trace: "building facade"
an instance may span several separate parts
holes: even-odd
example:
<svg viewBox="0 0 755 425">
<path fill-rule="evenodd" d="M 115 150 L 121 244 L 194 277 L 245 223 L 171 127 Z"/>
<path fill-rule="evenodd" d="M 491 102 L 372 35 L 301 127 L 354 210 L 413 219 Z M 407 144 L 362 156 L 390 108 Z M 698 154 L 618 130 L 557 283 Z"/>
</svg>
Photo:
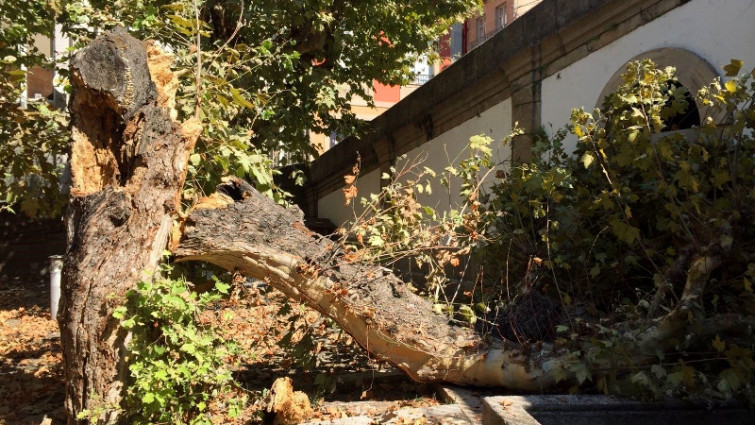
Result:
<svg viewBox="0 0 755 425">
<path fill-rule="evenodd" d="M 343 175 L 350 173 L 358 151 L 363 166 L 357 185 L 361 197 L 380 191 L 382 174 L 401 166 L 402 155 L 412 158 L 422 155 L 428 167 L 442 171 L 459 152 L 463 156 L 470 137 L 481 133 L 501 141 L 517 123 L 526 130 L 543 129 L 551 133 L 568 123 L 572 107 L 583 107 L 588 110 L 600 105 L 604 96 L 614 90 L 627 62 L 640 58 L 651 58 L 660 66 L 675 66 L 680 83 L 692 93 L 722 74 L 722 67 L 734 58 L 743 60 L 748 70 L 755 66 L 755 25 L 755 6 L 751 0 L 556 0 L 544 0 L 522 17 L 513 21 L 372 122 L 372 131 L 359 140 L 348 140 L 322 156 L 311 166 L 305 211 L 308 217 L 332 220 L 335 225 L 342 225 L 361 213 L 358 207 L 343 207 Z M 499 146 L 494 150 L 495 159 L 502 164 L 525 160 L 530 156 L 528 136 L 521 136 L 508 146 Z M 419 201 L 441 212 L 456 207 L 445 193 L 419 194 Z M 701 115 L 708 114 L 719 121 L 724 117 L 706 112 L 702 105 L 697 105 Z M 566 139 L 567 148 L 576 146 L 576 140 Z"/>
<path fill-rule="evenodd" d="M 543 0 L 484 0 L 482 11 L 465 21 L 463 31 L 463 55 L 492 37 L 516 19 L 542 1 Z"/>
<path fill-rule="evenodd" d="M 358 118 L 369 121 L 375 118 L 400 101 L 441 72 L 462 56 L 499 32 L 505 27 L 543 0 L 485 0 L 482 10 L 463 22 L 455 24 L 449 29 L 448 33 L 438 40 L 439 62 L 433 62 L 424 57 L 415 63 L 414 70 L 416 76 L 414 81 L 408 85 L 399 87 L 387 86 L 374 82 L 373 91 L 375 106 L 370 106 L 362 99 L 355 99 L 351 102 L 352 110 Z M 324 134 L 313 134 L 309 136 L 318 153 L 322 153 L 331 148 L 342 141 L 342 137 L 336 133 L 328 135 Z"/>
</svg>

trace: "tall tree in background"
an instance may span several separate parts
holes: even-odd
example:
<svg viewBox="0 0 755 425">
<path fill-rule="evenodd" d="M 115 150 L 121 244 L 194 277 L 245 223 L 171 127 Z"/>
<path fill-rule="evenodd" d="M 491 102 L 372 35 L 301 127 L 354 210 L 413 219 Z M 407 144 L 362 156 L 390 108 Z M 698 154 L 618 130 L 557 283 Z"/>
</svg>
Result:
<svg viewBox="0 0 755 425">
<path fill-rule="evenodd" d="M 55 21 L 79 48 L 103 31 L 119 25 L 141 40 L 152 39 L 176 57 L 174 67 L 178 75 L 176 107 L 179 121 L 196 116 L 205 126 L 190 162 L 187 189 L 184 194 L 189 202 L 208 188 L 214 188 L 222 175 L 253 176 L 259 190 L 274 196 L 273 184 L 270 174 L 271 158 L 293 161 L 304 161 L 316 152 L 309 142 L 309 132 L 353 134 L 359 129 L 359 122 L 348 106 L 355 95 L 372 102 L 370 90 L 374 80 L 386 85 L 406 83 L 412 78 L 411 66 L 419 55 L 427 51 L 451 23 L 476 5 L 477 0 L 448 0 L 429 3 L 406 1 L 294 1 L 206 0 L 94 1 L 64 0 L 53 2 L 34 0 L 27 2 L 28 9 L 18 11 L 14 1 L 0 0 L 0 7 L 3 11 L 3 58 L 18 57 L 17 64 L 31 60 L 33 51 L 24 52 L 18 46 L 30 46 L 33 34 L 52 35 Z M 26 191 L 18 187 L 19 178 L 35 167 L 45 168 L 47 154 L 30 165 L 12 157 L 22 148 L 12 148 L 0 171 L 15 177 L 0 185 L 0 195 L 12 202 Z M 59 148 L 66 117 L 63 111 L 53 111 L 60 123 L 52 128 L 28 128 L 22 133 L 30 135 L 18 145 L 35 146 L 46 141 Z M 52 194 L 58 191 L 53 184 L 61 170 L 40 170 L 49 182 L 41 188 Z M 3 79 L 22 79 L 24 74 L 11 64 L 3 64 Z M 13 109 L 20 90 L 17 94 L 2 97 L 5 105 Z M 10 131 L 2 133 L 2 142 L 15 137 Z M 16 122 L 28 123 L 32 116 L 27 114 Z M 38 63 L 44 59 L 36 54 L 33 59 Z M 55 123 L 47 118 L 47 127 Z"/>
</svg>

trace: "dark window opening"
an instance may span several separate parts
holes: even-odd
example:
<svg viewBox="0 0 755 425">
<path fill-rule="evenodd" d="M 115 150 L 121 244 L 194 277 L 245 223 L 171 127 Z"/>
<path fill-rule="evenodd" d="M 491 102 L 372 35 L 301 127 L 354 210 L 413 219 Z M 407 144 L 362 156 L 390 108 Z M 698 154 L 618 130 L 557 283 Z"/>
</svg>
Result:
<svg viewBox="0 0 755 425">
<path fill-rule="evenodd" d="M 668 81 L 667 84 L 670 94 L 669 98 L 666 102 L 662 111 L 662 117 L 664 121 L 664 126 L 662 131 L 672 131 L 692 128 L 700 125 L 700 117 L 698 109 L 694 99 L 689 90 L 678 82 L 674 81 Z M 687 104 L 682 108 L 677 99 L 679 96 Z"/>
</svg>

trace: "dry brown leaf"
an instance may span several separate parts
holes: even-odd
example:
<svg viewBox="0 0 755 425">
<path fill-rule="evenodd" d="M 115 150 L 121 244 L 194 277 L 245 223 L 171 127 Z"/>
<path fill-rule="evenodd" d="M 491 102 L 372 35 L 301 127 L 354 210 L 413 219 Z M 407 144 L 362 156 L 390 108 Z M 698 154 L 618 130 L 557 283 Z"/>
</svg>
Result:
<svg viewBox="0 0 755 425">
<path fill-rule="evenodd" d="M 356 186 L 352 185 L 342 189 L 344 193 L 345 201 L 345 206 L 346 206 L 350 205 L 351 201 L 357 196 L 358 192 L 358 190 Z"/>
</svg>

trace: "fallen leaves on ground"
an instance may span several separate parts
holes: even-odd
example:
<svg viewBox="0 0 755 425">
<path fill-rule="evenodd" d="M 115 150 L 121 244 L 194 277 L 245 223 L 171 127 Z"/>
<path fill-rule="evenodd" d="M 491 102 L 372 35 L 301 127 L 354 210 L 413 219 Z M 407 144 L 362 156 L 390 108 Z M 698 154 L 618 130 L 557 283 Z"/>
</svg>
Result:
<svg viewBox="0 0 755 425">
<path fill-rule="evenodd" d="M 49 304 L 49 291 L 44 284 L 37 284 L 15 281 L 0 283 L 0 425 L 56 424 L 64 423 L 65 415 L 63 410 L 64 388 L 62 373 L 62 357 L 59 340 L 60 336 L 57 323 L 50 318 L 49 308 L 45 303 Z"/>
<path fill-rule="evenodd" d="M 237 284 L 233 296 L 203 313 L 200 320 L 221 329 L 224 337 L 237 341 L 241 348 L 237 363 L 236 374 L 242 386 L 239 390 L 253 400 L 279 376 L 293 377 L 295 387 L 303 389 L 317 402 L 314 419 L 325 420 L 362 415 L 377 417 L 386 412 L 409 407 L 426 407 L 438 404 L 427 387 L 411 383 L 387 365 L 370 358 L 352 339 L 320 314 L 292 301 L 289 308 L 284 308 L 285 298 L 281 293 Z M 14 280 L 0 282 L 0 425 L 58 425 L 65 424 L 63 367 L 58 323 L 50 318 L 48 284 Z M 281 347 L 280 343 L 293 328 L 290 344 L 295 345 L 309 332 L 313 342 L 314 363 L 306 371 L 292 356 L 294 349 Z M 250 401 L 235 424 L 259 423 L 264 403 Z M 222 411 L 223 400 L 215 400 L 210 410 Z M 212 419 L 216 423 L 230 423 L 219 414 Z M 347 403 L 361 399 L 368 403 Z"/>
</svg>

